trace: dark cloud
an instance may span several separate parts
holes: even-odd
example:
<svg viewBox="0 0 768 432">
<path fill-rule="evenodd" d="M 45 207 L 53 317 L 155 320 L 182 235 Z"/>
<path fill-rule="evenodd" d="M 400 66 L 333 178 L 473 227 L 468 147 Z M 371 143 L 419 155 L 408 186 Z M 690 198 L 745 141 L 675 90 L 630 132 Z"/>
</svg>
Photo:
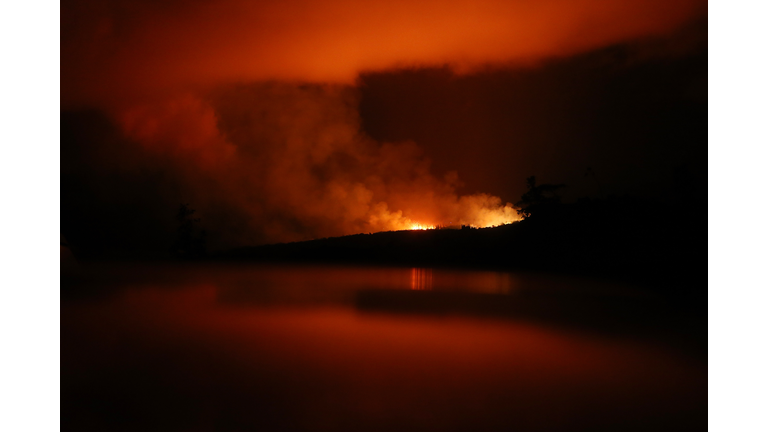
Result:
<svg viewBox="0 0 768 432">
<path fill-rule="evenodd" d="M 628 193 L 663 194 L 676 169 L 687 165 L 706 186 L 707 146 L 707 72 L 706 31 L 704 27 L 704 37 L 681 51 L 655 41 L 640 45 L 621 45 L 570 58 L 547 62 L 535 68 L 496 69 L 470 75 L 457 75 L 447 68 L 398 70 L 365 74 L 361 77 L 361 114 L 365 131 L 378 140 L 414 140 L 431 156 L 435 171 L 458 170 L 466 186 L 460 192 L 469 193 L 480 190 L 512 200 L 523 193 L 525 175 L 538 175 L 541 180 L 568 184 L 566 195 L 572 197 Z M 583 177 L 588 166 L 593 169 L 595 179 Z"/>
</svg>

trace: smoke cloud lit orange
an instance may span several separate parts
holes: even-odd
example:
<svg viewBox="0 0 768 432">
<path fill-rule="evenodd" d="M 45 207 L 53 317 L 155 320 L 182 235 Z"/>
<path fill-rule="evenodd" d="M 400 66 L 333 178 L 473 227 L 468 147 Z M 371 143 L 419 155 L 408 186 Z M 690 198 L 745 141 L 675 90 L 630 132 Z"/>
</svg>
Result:
<svg viewBox="0 0 768 432">
<path fill-rule="evenodd" d="M 519 218 L 513 206 L 487 194 L 459 196 L 454 192 L 459 178 L 454 172 L 441 179 L 431 173 L 428 160 L 414 143 L 378 143 L 361 133 L 354 88 L 347 86 L 300 86 L 273 83 L 236 86 L 221 91 L 206 102 L 188 95 L 159 107 L 130 109 L 121 115 L 124 132 L 144 145 L 146 151 L 159 157 L 170 156 L 176 175 L 184 178 L 202 215 L 214 214 L 221 200 L 245 213 L 248 224 L 243 231 L 257 234 L 264 241 L 287 241 L 347 234 L 450 225 L 492 226 L 513 222 Z M 217 124 L 210 124 L 214 106 L 218 117 Z M 233 232 L 228 241 L 246 236 Z"/>
<path fill-rule="evenodd" d="M 413 1 L 289 0 L 258 2 L 239 0 L 175 2 L 71 0 L 61 3 L 61 97 L 63 109 L 93 107 L 109 112 L 125 134 L 181 181 L 182 193 L 207 221 L 227 220 L 216 225 L 223 245 L 299 240 L 354 233 L 444 225 L 492 226 L 511 222 L 518 219 L 515 208 L 498 197 L 481 193 L 458 196 L 459 173 L 435 174 L 416 142 L 376 142 L 362 131 L 355 82 L 361 72 L 394 68 L 448 65 L 461 74 L 485 67 L 569 55 L 634 39 L 663 35 L 706 13 L 706 2 L 695 0 L 666 1 L 560 0 L 520 1 L 483 0 Z M 140 170 L 143 161 L 120 161 L 121 166 L 132 163 Z"/>
</svg>

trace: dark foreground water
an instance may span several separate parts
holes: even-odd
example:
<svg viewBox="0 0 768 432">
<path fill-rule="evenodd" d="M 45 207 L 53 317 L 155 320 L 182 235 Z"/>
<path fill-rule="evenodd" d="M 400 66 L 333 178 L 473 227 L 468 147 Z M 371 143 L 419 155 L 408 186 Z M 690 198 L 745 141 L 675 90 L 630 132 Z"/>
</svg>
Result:
<svg viewBox="0 0 768 432">
<path fill-rule="evenodd" d="M 689 318 L 681 317 L 662 300 L 628 288 L 580 280 L 486 272 L 465 272 L 423 269 L 316 267 L 200 267 L 104 266 L 82 270 L 82 276 L 62 284 L 61 327 L 61 421 L 63 431 L 244 431 L 267 430 L 334 431 L 595 431 L 705 430 L 707 411 L 707 368 L 705 348 L 691 336 Z"/>
</svg>

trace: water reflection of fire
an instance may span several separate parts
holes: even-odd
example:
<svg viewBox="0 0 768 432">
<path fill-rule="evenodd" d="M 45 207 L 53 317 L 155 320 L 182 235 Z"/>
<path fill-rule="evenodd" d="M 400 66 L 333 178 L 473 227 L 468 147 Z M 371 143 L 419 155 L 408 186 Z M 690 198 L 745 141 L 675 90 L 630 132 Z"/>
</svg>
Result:
<svg viewBox="0 0 768 432">
<path fill-rule="evenodd" d="M 433 280 L 432 269 L 413 268 L 411 271 L 411 290 L 432 290 Z"/>
</svg>

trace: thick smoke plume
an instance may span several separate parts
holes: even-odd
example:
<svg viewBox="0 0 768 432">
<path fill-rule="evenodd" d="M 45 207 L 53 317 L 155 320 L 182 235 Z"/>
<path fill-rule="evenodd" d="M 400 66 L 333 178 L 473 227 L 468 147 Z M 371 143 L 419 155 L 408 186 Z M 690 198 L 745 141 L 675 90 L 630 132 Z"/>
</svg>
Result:
<svg viewBox="0 0 768 432">
<path fill-rule="evenodd" d="M 84 189 L 93 189 L 98 202 L 116 201 L 119 214 L 141 213 L 133 203 L 144 202 L 161 219 L 166 212 L 158 203 L 188 202 L 198 210 L 211 234 L 211 246 L 233 246 L 436 225 L 498 225 L 518 218 L 514 209 L 499 198 L 485 194 L 458 196 L 459 176 L 456 172 L 435 173 L 416 142 L 378 142 L 361 132 L 356 84 L 362 72 L 448 65 L 453 72 L 464 73 L 572 55 L 633 40 L 663 36 L 706 14 L 706 0 L 628 0 L 466 0 L 426 1 L 270 0 L 257 2 L 242 0 L 151 1 L 143 0 L 65 0 L 61 6 L 61 101 L 63 111 L 90 110 L 109 113 L 121 128 L 122 137 L 100 141 L 94 135 L 88 156 L 80 158 L 81 140 L 74 131 L 61 148 L 79 164 L 62 164 L 62 175 L 72 187 L 66 196 L 73 208 L 89 205 Z M 104 181 L 127 177 L 133 184 Z M 115 183 L 114 191 L 101 186 Z"/>
<path fill-rule="evenodd" d="M 460 181 L 455 171 L 440 177 L 431 172 L 429 160 L 414 142 L 377 143 L 361 131 L 356 88 L 346 86 L 261 83 L 226 87 L 204 100 L 190 95 L 158 105 L 139 106 L 121 112 L 119 116 L 124 133 L 141 143 L 145 151 L 170 161 L 186 192 L 223 246 L 260 242 L 280 242 L 349 234 L 448 225 L 492 226 L 511 222 L 519 218 L 512 205 L 487 194 L 459 196 L 454 192 Z M 226 208 L 236 216 L 222 214 L 220 208 Z"/>
</svg>

